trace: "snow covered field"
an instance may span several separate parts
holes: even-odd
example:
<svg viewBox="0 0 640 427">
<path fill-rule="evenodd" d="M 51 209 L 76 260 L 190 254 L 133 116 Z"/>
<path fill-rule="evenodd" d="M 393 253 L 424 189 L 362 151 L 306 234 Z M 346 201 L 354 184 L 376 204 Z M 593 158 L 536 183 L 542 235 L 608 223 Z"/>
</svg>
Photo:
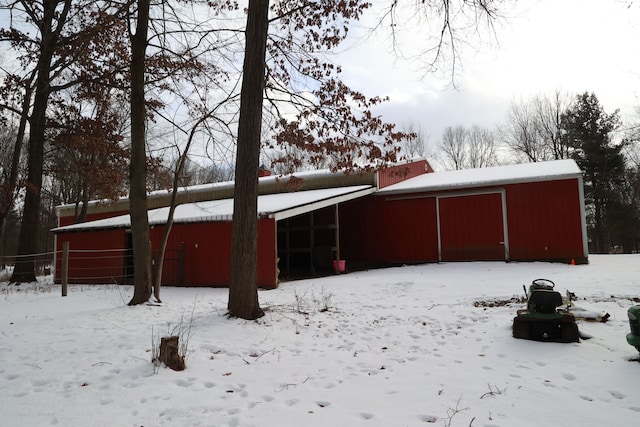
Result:
<svg viewBox="0 0 640 427">
<path fill-rule="evenodd" d="M 591 256 L 589 266 L 536 263 L 447 263 L 358 272 L 319 279 L 282 283 L 279 289 L 260 292 L 261 304 L 268 312 L 258 323 L 225 318 L 227 289 L 163 288 L 163 304 L 127 307 L 133 289 L 123 286 L 70 286 L 68 297 L 60 298 L 60 287 L 46 284 L 15 287 L 0 283 L 0 426 L 403 426 L 610 426 L 637 425 L 640 415 L 640 365 L 637 351 L 624 340 L 629 329 L 626 311 L 640 295 L 640 255 Z M 573 344 L 542 343 L 511 338 L 511 321 L 521 304 L 498 302 L 523 295 L 522 286 L 537 278 L 551 278 L 559 291 L 572 290 L 579 298 L 578 304 L 612 314 L 608 323 L 579 322 L 581 331 L 594 338 Z M 152 341 L 174 329 L 188 338 L 187 370 L 178 372 L 151 364 Z"/>
</svg>

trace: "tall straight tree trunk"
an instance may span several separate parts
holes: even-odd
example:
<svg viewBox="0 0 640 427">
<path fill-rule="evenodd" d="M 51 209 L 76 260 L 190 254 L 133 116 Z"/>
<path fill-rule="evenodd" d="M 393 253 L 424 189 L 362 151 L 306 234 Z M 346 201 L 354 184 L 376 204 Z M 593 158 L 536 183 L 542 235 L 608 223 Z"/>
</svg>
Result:
<svg viewBox="0 0 640 427">
<path fill-rule="evenodd" d="M 131 135 L 130 188 L 130 212 L 133 249 L 134 281 L 134 294 L 128 305 L 135 305 L 147 302 L 152 294 L 151 268 L 151 255 L 147 206 L 146 179 L 146 137 L 145 122 L 146 114 L 144 90 L 145 63 L 149 18 L 150 0 L 138 0 L 137 19 L 135 33 L 131 37 Z"/>
<path fill-rule="evenodd" d="M 246 39 L 238 130 L 232 234 L 231 269 L 228 307 L 230 316 L 251 320 L 265 315 L 259 305 L 257 287 L 257 193 L 265 68 L 266 41 L 267 39 L 269 0 L 249 0 L 247 22 L 245 35 Z"/>
<path fill-rule="evenodd" d="M 8 179 L 1 185 L 0 204 L 0 240 L 1 242 L 5 233 L 7 220 L 13 207 L 18 178 L 22 148 L 25 139 L 26 129 L 33 90 L 32 91 L 33 74 L 25 83 L 25 92 L 22 104 L 22 110 L 18 130 L 16 137 Z M 3 248 L 0 246 L 0 259 L 4 254 Z"/>
<path fill-rule="evenodd" d="M 35 257 L 38 247 L 38 236 L 42 178 L 44 163 L 44 151 L 46 124 L 46 112 L 51 91 L 50 82 L 51 64 L 61 28 L 66 19 L 69 8 L 70 2 L 66 0 L 64 9 L 56 13 L 56 8 L 61 1 L 55 0 L 44 0 L 42 4 L 43 12 L 43 18 L 40 29 L 41 34 L 40 49 L 37 66 L 35 96 L 30 122 L 28 156 L 28 174 L 22 220 L 19 236 L 18 249 L 18 258 L 10 281 L 14 283 L 31 282 L 35 281 Z M 54 19 L 58 22 L 58 27 L 54 29 Z"/>
</svg>

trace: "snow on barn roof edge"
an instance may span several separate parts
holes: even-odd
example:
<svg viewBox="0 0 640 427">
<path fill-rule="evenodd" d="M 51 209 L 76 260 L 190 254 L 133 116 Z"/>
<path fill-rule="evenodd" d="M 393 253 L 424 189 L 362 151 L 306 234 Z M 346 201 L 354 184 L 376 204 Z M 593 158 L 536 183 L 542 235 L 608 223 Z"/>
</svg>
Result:
<svg viewBox="0 0 640 427">
<path fill-rule="evenodd" d="M 463 188 L 483 187 L 530 182 L 549 181 L 582 177 L 582 172 L 574 160 L 569 159 L 508 165 L 491 167 L 429 173 L 412 178 L 377 191 L 376 194 L 386 195 L 430 191 L 439 191 Z"/>
<path fill-rule="evenodd" d="M 258 196 L 258 217 L 263 218 L 267 217 L 279 220 L 320 208 L 361 197 L 373 193 L 376 188 L 370 185 L 360 185 L 358 186 L 342 187 L 263 195 Z M 228 198 L 215 200 L 189 203 L 177 205 L 174 215 L 174 224 L 219 221 L 231 221 L 233 217 L 233 199 Z M 129 213 L 109 218 L 59 227 L 52 229 L 54 233 L 74 232 L 78 231 L 129 228 L 131 224 Z M 169 207 L 148 210 L 149 226 L 165 225 L 167 221 Z"/>
<path fill-rule="evenodd" d="M 380 189 L 373 185 L 357 185 L 305 190 L 288 193 L 262 194 L 258 199 L 258 218 L 270 217 L 278 220 L 370 194 L 387 195 L 452 190 L 456 189 L 484 187 L 531 182 L 549 181 L 582 177 L 582 172 L 574 160 L 555 160 L 550 161 L 472 169 L 426 173 Z M 233 214 L 233 198 L 211 200 L 178 204 L 174 216 L 174 224 L 216 221 L 231 221 Z M 114 217 L 55 228 L 50 231 L 57 233 L 101 229 L 130 228 L 130 214 L 125 214 Z M 167 222 L 168 206 L 149 210 L 149 226 L 163 225 Z M 304 174 L 309 176 L 326 174 L 326 171 L 313 171 Z M 227 188 L 233 181 L 216 184 Z M 276 180 L 281 178 L 268 176 L 268 180 Z"/>
</svg>

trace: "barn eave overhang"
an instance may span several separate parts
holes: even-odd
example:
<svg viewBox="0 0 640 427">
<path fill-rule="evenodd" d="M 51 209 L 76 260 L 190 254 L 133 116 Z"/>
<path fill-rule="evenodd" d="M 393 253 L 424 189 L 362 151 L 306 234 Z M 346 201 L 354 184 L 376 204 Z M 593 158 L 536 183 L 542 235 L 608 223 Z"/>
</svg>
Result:
<svg viewBox="0 0 640 427">
<path fill-rule="evenodd" d="M 321 196 L 302 198 L 305 202 L 296 203 L 295 193 L 291 193 L 292 201 L 280 203 L 275 203 L 275 206 L 258 212 L 258 219 L 268 218 L 277 221 L 313 211 L 365 196 L 376 192 L 376 187 L 368 185 L 336 188 L 337 194 L 325 194 Z M 85 232 L 89 231 L 126 230 L 132 228 L 129 214 L 116 217 L 93 221 L 80 224 L 74 224 L 55 228 L 51 230 L 54 234 Z M 196 213 L 184 216 L 176 216 L 173 221 L 173 225 L 232 221 L 233 217 L 232 208 L 232 199 L 220 201 L 226 205 L 219 214 L 210 214 Z M 163 226 L 167 223 L 166 208 L 161 208 L 149 212 L 149 227 Z M 277 197 L 277 195 L 263 195 L 258 198 L 266 197 Z M 189 205 L 197 206 L 202 203 L 194 203 Z M 322 190 L 307 190 L 311 192 Z M 287 206 L 281 208 L 278 206 Z"/>
<path fill-rule="evenodd" d="M 261 214 L 260 217 L 264 217 L 273 219 L 277 221 L 318 210 L 327 207 L 366 196 L 375 192 L 376 188 L 372 186 L 367 188 L 361 189 L 348 193 L 335 196 L 286 209 Z"/>
<path fill-rule="evenodd" d="M 393 189 L 394 188 L 380 190 L 376 192 L 376 196 L 390 196 L 423 193 L 431 193 L 460 191 L 483 188 L 503 187 L 509 185 L 527 184 L 539 182 L 556 181 L 571 179 L 582 179 L 582 173 L 576 173 L 574 174 L 548 175 L 536 177 L 530 177 L 514 179 L 485 180 L 481 181 L 435 185 L 430 185 Z"/>
</svg>

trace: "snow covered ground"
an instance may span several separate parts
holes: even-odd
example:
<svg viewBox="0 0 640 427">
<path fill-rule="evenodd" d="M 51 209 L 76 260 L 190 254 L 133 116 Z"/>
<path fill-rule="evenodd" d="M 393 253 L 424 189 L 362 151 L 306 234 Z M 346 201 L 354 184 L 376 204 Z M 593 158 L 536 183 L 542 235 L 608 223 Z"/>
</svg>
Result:
<svg viewBox="0 0 640 427">
<path fill-rule="evenodd" d="M 70 286 L 69 296 L 61 298 L 59 286 L 45 284 L 16 287 L 0 284 L 0 426 L 385 426 L 608 426 L 637 425 L 640 415 L 640 365 L 637 351 L 624 340 L 629 329 L 626 311 L 640 295 L 640 255 L 590 256 L 590 265 L 578 266 L 542 263 L 446 263 L 359 272 L 319 279 L 282 283 L 279 289 L 259 292 L 261 303 L 268 313 L 258 323 L 225 318 L 227 289 L 163 288 L 163 304 L 127 307 L 133 289 L 122 286 Z M 579 322 L 580 329 L 594 338 L 571 344 L 544 343 L 514 339 L 511 335 L 511 320 L 522 304 L 499 302 L 523 295 L 522 286 L 537 278 L 551 278 L 562 293 L 568 288 L 579 296 L 578 304 L 611 313 L 608 323 Z M 178 373 L 164 367 L 156 369 L 151 362 L 153 341 L 173 330 L 188 338 L 187 370 Z"/>
</svg>

